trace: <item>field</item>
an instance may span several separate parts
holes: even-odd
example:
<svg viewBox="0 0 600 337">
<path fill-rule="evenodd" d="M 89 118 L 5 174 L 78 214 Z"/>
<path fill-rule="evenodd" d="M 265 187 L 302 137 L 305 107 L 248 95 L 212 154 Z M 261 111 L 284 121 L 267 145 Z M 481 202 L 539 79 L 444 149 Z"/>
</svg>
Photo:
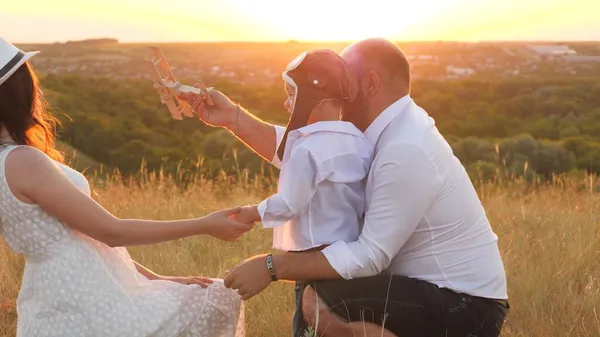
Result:
<svg viewBox="0 0 600 337">
<path fill-rule="evenodd" d="M 512 308 L 507 318 L 502 337 L 600 336 L 600 229 L 598 219 L 600 212 L 600 195 L 591 189 L 598 183 L 590 179 L 573 181 L 556 181 L 549 185 L 532 187 L 518 180 L 480 184 L 478 189 L 494 228 L 500 239 L 500 245 L 508 275 L 509 293 Z M 191 188 L 186 189 L 176 186 L 174 178 L 147 175 L 140 183 L 127 183 L 117 177 L 107 180 L 92 179 L 95 198 L 117 216 L 127 218 L 172 219 L 200 216 L 217 209 L 258 201 L 274 190 L 272 179 L 253 180 L 240 179 L 236 182 L 226 179 L 209 181 L 197 176 Z M 271 234 L 258 226 L 236 243 L 223 243 L 211 238 L 197 237 L 144 247 L 134 247 L 130 250 L 135 259 L 159 273 L 178 275 L 201 275 L 223 277 L 226 270 L 248 256 L 269 251 Z M 249 337 L 290 336 L 292 308 L 292 284 L 280 282 L 271 286 L 247 303 L 246 323 Z M 23 260 L 0 243 L 0 336 L 14 336 L 16 317 L 14 304 L 20 285 Z"/>
</svg>

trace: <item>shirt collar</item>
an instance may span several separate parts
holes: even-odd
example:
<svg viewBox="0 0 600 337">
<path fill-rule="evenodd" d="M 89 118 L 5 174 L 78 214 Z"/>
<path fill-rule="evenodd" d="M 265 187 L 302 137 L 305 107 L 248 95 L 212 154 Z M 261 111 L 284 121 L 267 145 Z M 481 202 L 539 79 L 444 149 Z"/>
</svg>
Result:
<svg viewBox="0 0 600 337">
<path fill-rule="evenodd" d="M 363 133 L 351 123 L 346 121 L 320 121 L 315 123 L 307 125 L 291 132 L 290 133 L 294 132 L 302 135 L 306 135 L 318 132 L 324 132 L 345 133 L 360 137 L 364 137 Z"/>
<path fill-rule="evenodd" d="M 367 139 L 375 146 L 384 129 L 413 101 L 410 95 L 406 95 L 401 98 L 390 105 L 379 114 L 375 119 L 367 128 L 364 133 Z"/>
<path fill-rule="evenodd" d="M 286 161 L 292 151 L 291 150 L 294 146 L 297 140 L 302 137 L 314 133 L 319 132 L 342 133 L 350 134 L 355 136 L 364 138 L 366 136 L 353 124 L 346 121 L 341 121 L 321 121 L 311 124 L 305 126 L 289 132 L 284 153 L 284 157 L 282 161 Z"/>
</svg>

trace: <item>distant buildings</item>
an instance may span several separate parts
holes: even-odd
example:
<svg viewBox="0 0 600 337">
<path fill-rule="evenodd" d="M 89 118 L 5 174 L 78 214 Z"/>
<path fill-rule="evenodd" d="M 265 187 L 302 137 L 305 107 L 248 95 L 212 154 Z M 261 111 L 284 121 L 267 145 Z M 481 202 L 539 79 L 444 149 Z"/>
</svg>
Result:
<svg viewBox="0 0 600 337">
<path fill-rule="evenodd" d="M 450 65 L 446 67 L 446 77 L 449 78 L 455 78 L 466 77 L 474 74 L 475 70 L 471 68 L 457 67 Z"/>
<path fill-rule="evenodd" d="M 410 60 L 412 77 L 416 79 L 451 80 L 467 78 L 532 77 L 538 74 L 576 76 L 600 76 L 600 44 L 571 42 L 567 44 L 535 43 L 489 43 L 452 45 L 448 44 L 415 44 L 406 49 L 406 56 Z M 244 44 L 237 46 L 228 44 L 221 47 L 210 45 L 169 46 L 169 60 L 176 77 L 182 80 L 202 78 L 208 84 L 219 79 L 244 85 L 268 85 L 281 80 L 281 72 L 291 55 L 296 55 L 296 51 L 289 51 L 290 48 L 303 48 L 292 43 L 282 47 L 276 44 L 257 45 L 251 48 Z M 99 48 L 89 48 L 73 42 L 60 44 L 28 45 L 25 50 L 43 50 L 41 55 L 32 60 L 36 68 L 47 73 L 89 74 L 117 78 L 131 78 L 148 77 L 147 62 L 143 61 L 147 49 L 136 44 L 121 44 L 116 48 L 110 46 Z M 110 39 L 91 39 L 82 43 L 111 43 Z"/>
<path fill-rule="evenodd" d="M 546 57 L 560 56 L 569 55 L 576 55 L 577 52 L 566 45 L 556 44 L 558 45 L 528 45 L 527 48 L 539 56 Z"/>
<path fill-rule="evenodd" d="M 557 44 L 559 45 L 528 45 L 527 48 L 535 54 L 539 58 L 553 60 L 557 60 L 576 63 L 600 62 L 600 56 L 585 55 L 581 55 L 567 45 Z"/>
<path fill-rule="evenodd" d="M 418 55 L 413 54 L 410 54 L 406 55 L 406 58 L 411 61 L 415 60 L 428 61 L 437 61 L 438 59 L 438 57 L 433 55 L 424 55 L 416 54 Z"/>
<path fill-rule="evenodd" d="M 563 57 L 564 60 L 571 62 L 600 62 L 600 56 L 580 55 L 568 55 Z"/>
</svg>

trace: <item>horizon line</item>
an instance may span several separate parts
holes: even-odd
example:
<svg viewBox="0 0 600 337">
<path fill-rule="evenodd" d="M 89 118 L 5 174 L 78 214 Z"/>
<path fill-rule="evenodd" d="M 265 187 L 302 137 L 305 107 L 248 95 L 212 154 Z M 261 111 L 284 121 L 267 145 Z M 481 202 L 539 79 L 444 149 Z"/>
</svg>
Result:
<svg viewBox="0 0 600 337">
<path fill-rule="evenodd" d="M 281 39 L 269 40 L 185 40 L 181 41 L 171 40 L 155 40 L 121 41 L 120 39 L 112 37 L 88 37 L 90 38 L 63 40 L 47 41 L 43 42 L 37 41 L 29 41 L 11 42 L 16 45 L 19 44 L 23 45 L 30 44 L 42 45 L 43 44 L 61 44 L 81 42 L 97 40 L 116 40 L 118 44 L 149 44 L 153 43 L 166 44 L 229 44 L 233 43 L 246 44 L 261 44 L 270 43 L 274 44 L 289 43 L 307 44 L 350 43 L 364 39 L 348 40 L 305 40 L 289 39 L 285 40 Z M 404 40 L 400 39 L 386 39 L 395 43 L 464 43 L 468 44 L 485 43 L 530 43 L 543 42 L 564 43 L 568 42 L 573 43 L 600 43 L 600 39 L 596 40 L 568 39 L 499 39 L 480 40 L 438 39 Z"/>
</svg>

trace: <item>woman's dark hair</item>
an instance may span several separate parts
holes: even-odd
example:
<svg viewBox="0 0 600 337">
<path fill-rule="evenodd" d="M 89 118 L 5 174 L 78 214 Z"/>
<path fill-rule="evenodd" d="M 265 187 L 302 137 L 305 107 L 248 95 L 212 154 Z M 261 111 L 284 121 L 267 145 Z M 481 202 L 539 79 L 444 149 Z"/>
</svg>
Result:
<svg viewBox="0 0 600 337">
<path fill-rule="evenodd" d="M 38 80 L 30 64 L 26 62 L 2 84 L 0 84 L 0 126 L 4 126 L 17 145 L 27 145 L 38 148 L 56 161 L 63 162 L 63 156 L 55 147 L 55 134 L 58 120 L 48 113 L 48 105 L 39 86 Z"/>
</svg>

